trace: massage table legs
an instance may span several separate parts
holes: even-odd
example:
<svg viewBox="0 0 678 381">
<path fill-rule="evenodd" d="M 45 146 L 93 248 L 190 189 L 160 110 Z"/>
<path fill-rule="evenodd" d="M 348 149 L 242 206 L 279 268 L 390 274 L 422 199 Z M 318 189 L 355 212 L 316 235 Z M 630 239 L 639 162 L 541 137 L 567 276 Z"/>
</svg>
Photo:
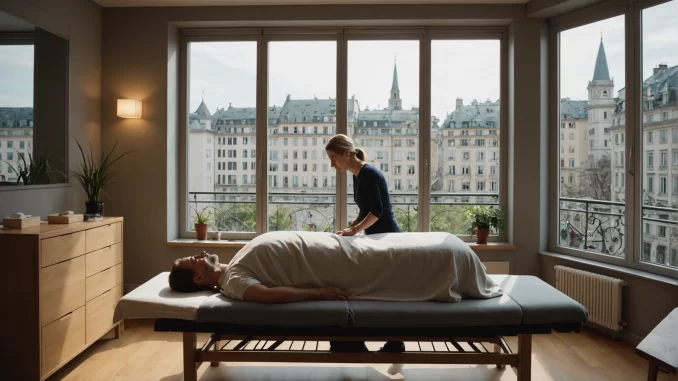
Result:
<svg viewBox="0 0 678 381">
<path fill-rule="evenodd" d="M 519 362 L 517 368 L 517 377 L 518 381 L 531 381 L 531 368 L 532 346 L 532 334 L 518 334 L 518 352 Z"/>
<path fill-rule="evenodd" d="M 183 332 L 183 341 L 184 381 L 197 381 L 197 370 L 198 366 L 197 359 L 197 334 L 194 332 Z"/>
<path fill-rule="evenodd" d="M 217 351 L 220 347 L 220 341 L 218 340 L 216 340 L 214 344 L 215 351 L 216 349 Z M 214 361 L 210 363 L 211 368 L 212 367 L 217 367 L 219 366 L 219 362 L 214 362 Z"/>
<path fill-rule="evenodd" d="M 478 360 L 477 356 L 495 356 L 500 353 L 502 348 L 506 352 L 502 355 L 501 359 L 509 358 L 513 361 L 507 361 L 507 363 L 515 366 L 517 374 L 517 381 L 531 381 L 532 334 L 518 334 L 518 354 L 511 354 L 509 348 L 503 348 L 504 345 L 500 345 L 494 344 L 494 353 L 483 354 L 485 355 L 469 353 L 461 354 L 463 356 L 472 356 L 474 360 Z M 198 365 L 203 362 L 209 361 L 212 366 L 218 366 L 220 362 L 212 360 L 222 359 L 221 353 L 213 353 L 198 351 L 197 346 L 197 334 L 194 332 L 183 332 L 184 381 L 197 381 L 197 375 Z M 287 361 L 298 362 L 296 361 L 325 362 L 325 358 L 334 356 L 336 358 L 352 354 L 336 353 L 338 354 L 322 354 L 322 359 L 312 354 L 308 355 L 313 357 L 305 357 L 295 356 L 294 360 L 288 357 Z M 464 360 L 460 360 L 459 354 L 450 354 L 441 361 L 436 355 L 437 360 L 431 363 L 467 364 Z M 247 361 L 259 361 L 248 358 L 256 352 L 246 353 L 247 358 L 240 360 Z M 220 350 L 218 339 L 213 342 L 216 351 Z M 505 367 L 501 364 L 496 364 L 501 370 Z M 211 345 L 208 343 L 205 348 L 209 351 Z M 490 357 L 492 362 L 499 359 Z M 356 356 L 363 356 L 366 354 L 356 354 Z M 481 363 L 489 364 L 488 363 L 481 360 Z M 339 361 L 342 362 L 355 362 L 353 361 Z M 333 362 L 329 358 L 327 362 Z M 470 357 L 465 360 L 471 360 Z"/>
</svg>

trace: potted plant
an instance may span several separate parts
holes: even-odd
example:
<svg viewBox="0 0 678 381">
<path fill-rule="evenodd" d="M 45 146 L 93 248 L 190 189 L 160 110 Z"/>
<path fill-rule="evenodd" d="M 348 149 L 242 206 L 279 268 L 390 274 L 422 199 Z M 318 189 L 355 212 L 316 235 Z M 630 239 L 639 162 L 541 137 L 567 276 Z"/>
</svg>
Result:
<svg viewBox="0 0 678 381">
<path fill-rule="evenodd" d="M 196 213 L 194 217 L 194 224 L 197 237 L 198 240 L 206 240 L 207 236 L 208 228 L 211 217 L 210 212 L 204 208 L 199 211 L 195 210 Z"/>
<path fill-rule="evenodd" d="M 100 201 L 100 195 L 106 185 L 110 184 L 112 178 L 118 173 L 111 171 L 112 165 L 126 155 L 134 151 L 128 151 L 113 159 L 111 156 L 115 150 L 117 142 L 109 153 L 106 153 L 102 150 L 98 164 L 96 163 L 90 147 L 90 156 L 86 157 L 80 144 L 75 140 L 80 150 L 83 162 L 77 170 L 72 170 L 73 176 L 79 181 L 86 193 L 88 198 L 86 202 L 86 214 L 91 215 L 103 215 L 104 203 Z"/>
<path fill-rule="evenodd" d="M 66 176 L 60 171 L 51 169 L 49 161 L 46 157 L 41 158 L 35 157 L 30 153 L 28 153 L 28 163 L 25 158 L 25 155 L 16 151 L 18 159 L 16 161 L 16 168 L 10 162 L 3 160 L 9 167 L 11 171 L 17 174 L 16 185 L 29 185 L 42 184 L 46 175 L 50 183 L 55 183 L 54 173 L 59 173 L 65 178 Z"/>
<path fill-rule="evenodd" d="M 467 208 L 465 214 L 468 221 L 471 222 L 470 233 L 472 234 L 476 233 L 476 243 L 481 244 L 487 243 L 487 239 L 492 228 L 499 229 L 503 228 L 504 224 L 503 217 L 499 208 L 478 205 Z"/>
</svg>

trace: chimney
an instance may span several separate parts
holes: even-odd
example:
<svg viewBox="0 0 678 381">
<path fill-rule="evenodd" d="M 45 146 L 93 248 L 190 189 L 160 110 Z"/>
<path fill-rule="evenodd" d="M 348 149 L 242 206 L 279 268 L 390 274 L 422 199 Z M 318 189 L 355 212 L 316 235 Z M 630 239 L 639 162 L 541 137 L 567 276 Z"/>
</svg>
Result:
<svg viewBox="0 0 678 381">
<path fill-rule="evenodd" d="M 653 71 L 653 75 L 654 75 L 663 71 L 667 69 L 668 67 L 669 66 L 665 63 L 661 63 L 663 64 L 659 64 L 658 67 L 654 68 Z"/>
</svg>

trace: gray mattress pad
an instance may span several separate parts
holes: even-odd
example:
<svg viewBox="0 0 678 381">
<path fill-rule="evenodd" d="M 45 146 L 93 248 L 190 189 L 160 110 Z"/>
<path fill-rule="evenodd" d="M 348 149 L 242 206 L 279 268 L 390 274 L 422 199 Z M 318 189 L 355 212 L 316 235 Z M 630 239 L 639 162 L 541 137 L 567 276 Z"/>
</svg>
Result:
<svg viewBox="0 0 678 381">
<path fill-rule="evenodd" d="M 122 298 L 116 307 L 115 320 L 137 318 L 178 319 L 206 323 L 286 327 L 332 326 L 347 327 L 394 327 L 409 328 L 506 326 L 572 324 L 584 323 L 588 318 L 588 311 L 580 304 L 537 277 L 516 275 L 489 275 L 502 288 L 505 295 L 489 299 L 465 299 L 455 303 L 429 302 L 337 301 L 320 301 L 278 304 L 265 304 L 233 300 L 217 293 L 202 293 L 189 296 L 173 293 L 167 283 L 167 273 L 161 273 Z"/>
</svg>

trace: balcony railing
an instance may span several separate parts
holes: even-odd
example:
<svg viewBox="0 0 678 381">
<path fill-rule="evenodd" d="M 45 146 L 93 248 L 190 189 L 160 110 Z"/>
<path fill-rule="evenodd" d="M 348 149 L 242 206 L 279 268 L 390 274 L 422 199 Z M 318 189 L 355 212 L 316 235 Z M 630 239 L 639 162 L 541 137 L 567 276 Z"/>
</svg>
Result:
<svg viewBox="0 0 678 381">
<path fill-rule="evenodd" d="M 280 192 L 269 192 L 267 197 L 269 205 L 268 230 L 291 230 L 336 231 L 336 193 L 330 192 L 296 193 Z M 226 231 L 239 232 L 256 231 L 256 192 L 189 192 L 190 217 L 195 216 L 196 210 L 209 210 L 213 217 L 210 226 L 210 231 Z M 430 216 L 432 231 L 445 231 L 457 234 L 468 234 L 469 223 L 465 220 L 463 208 L 474 205 L 498 206 L 499 202 L 498 192 L 432 192 Z M 402 231 L 417 231 L 418 192 L 392 192 L 391 199 L 394 215 Z M 354 220 L 359 212 L 351 194 L 347 194 L 349 221 Z"/>
<path fill-rule="evenodd" d="M 601 254 L 623 257 L 625 252 L 624 237 L 625 213 L 624 215 L 625 203 L 576 198 L 570 198 L 560 197 L 560 218 L 559 241 L 560 245 Z"/>
</svg>

